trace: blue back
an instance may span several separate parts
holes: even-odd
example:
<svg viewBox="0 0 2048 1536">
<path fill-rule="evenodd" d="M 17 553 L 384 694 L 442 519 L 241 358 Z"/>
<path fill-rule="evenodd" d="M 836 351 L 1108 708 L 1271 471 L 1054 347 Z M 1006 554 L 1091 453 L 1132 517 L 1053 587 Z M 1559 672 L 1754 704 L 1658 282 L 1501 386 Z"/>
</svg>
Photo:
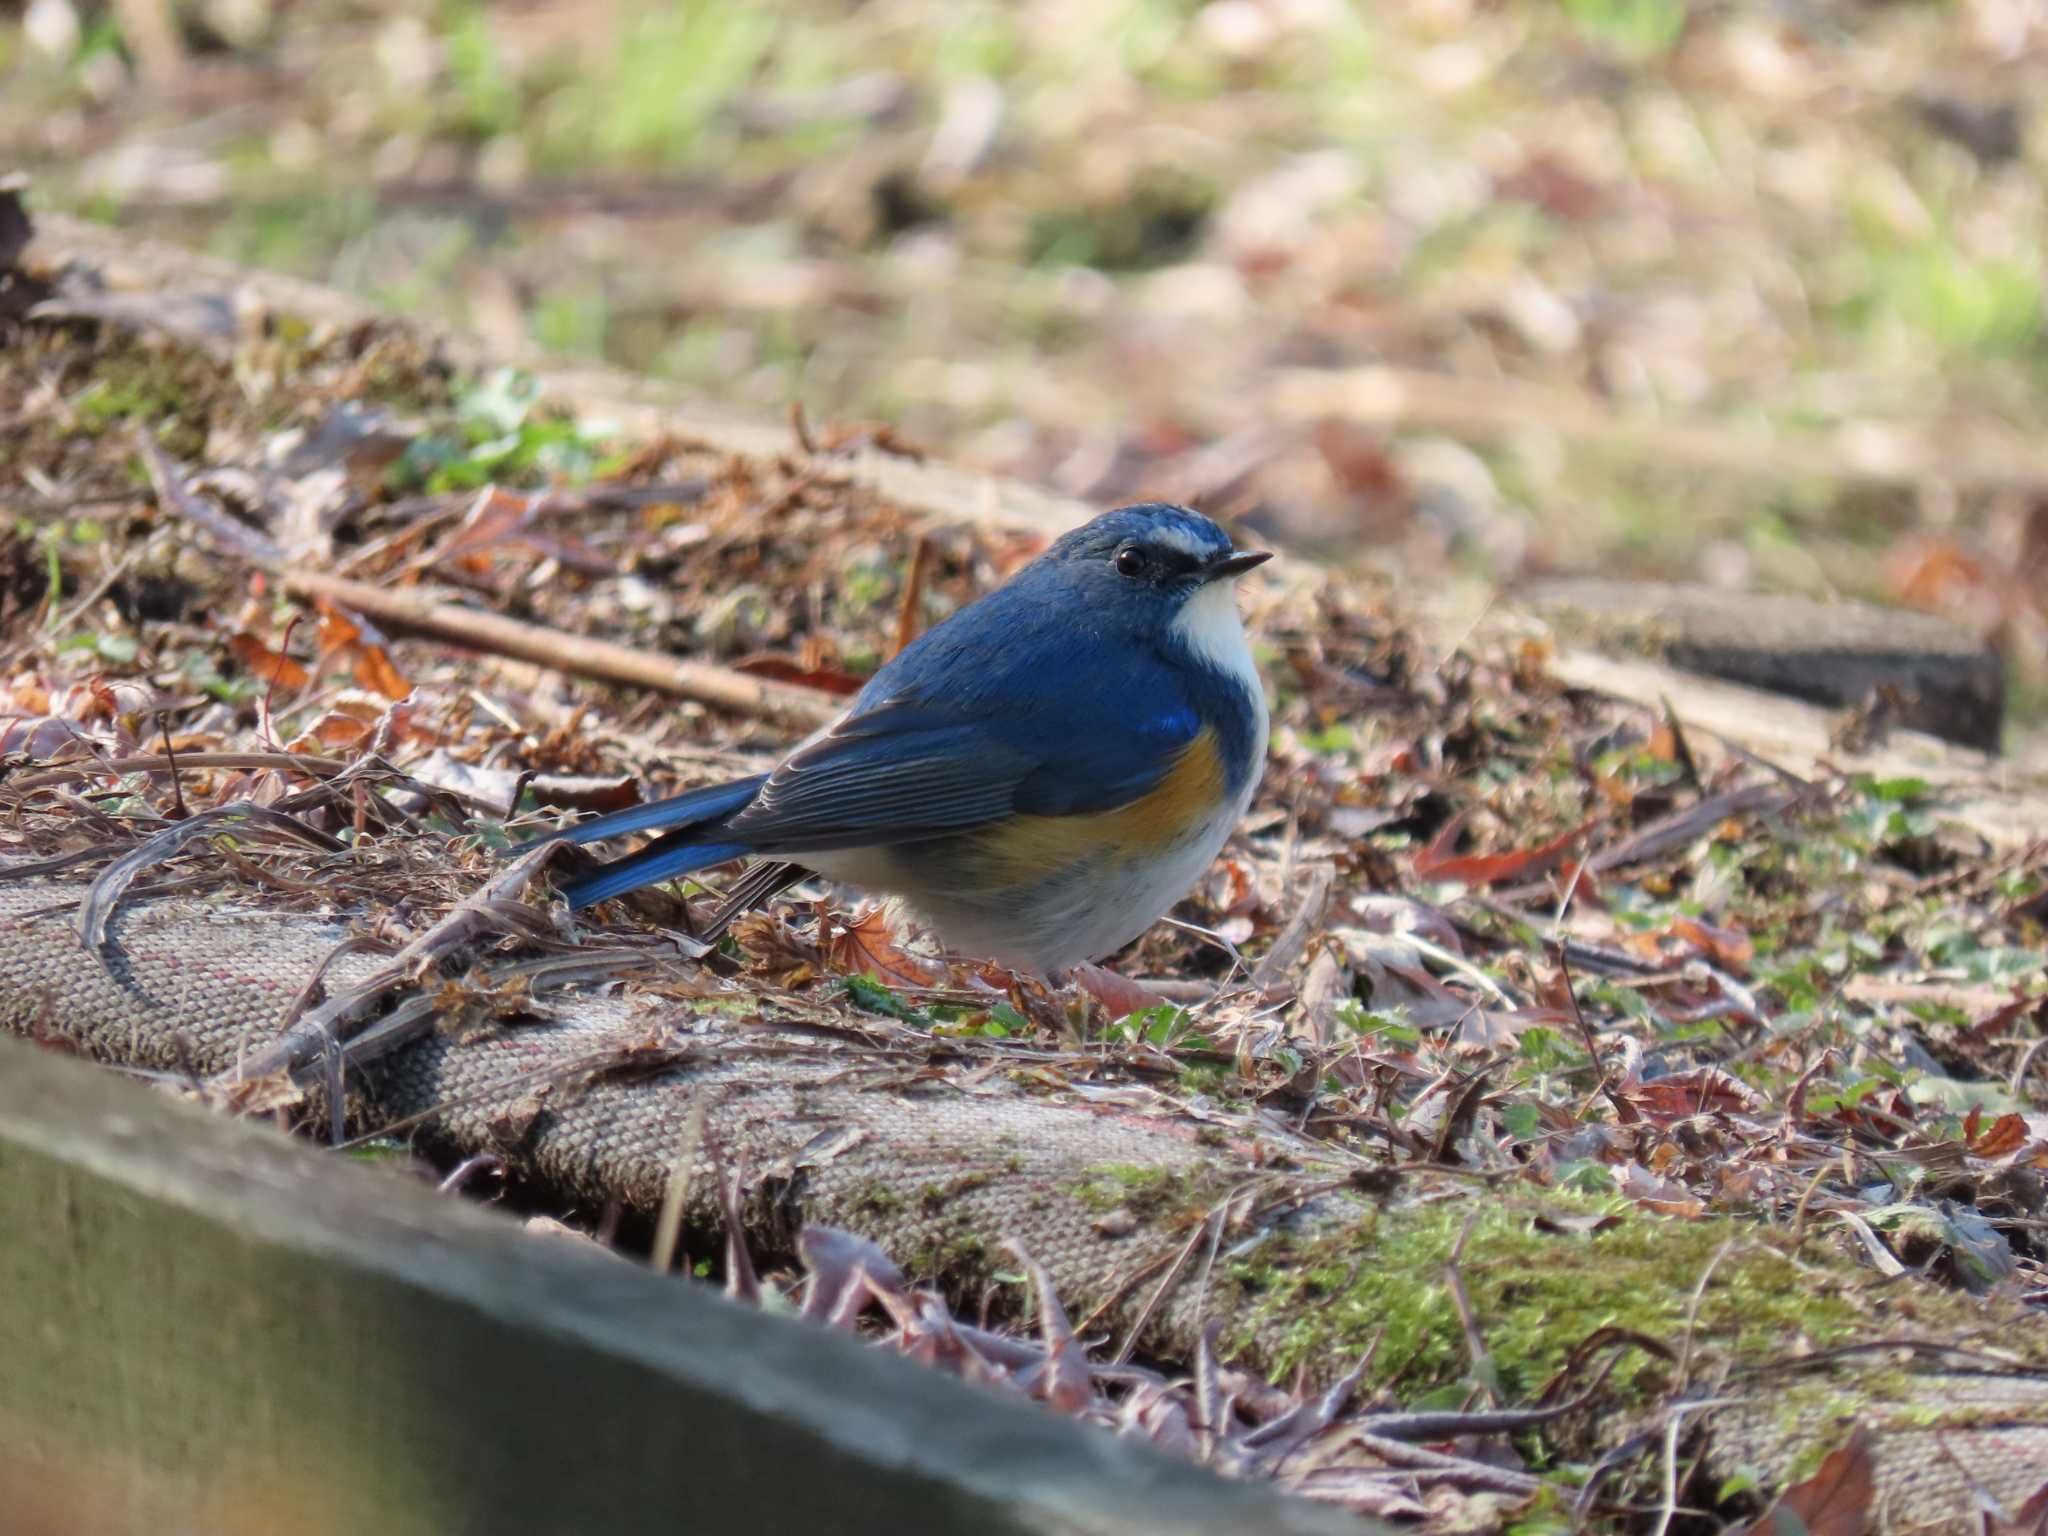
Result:
<svg viewBox="0 0 2048 1536">
<path fill-rule="evenodd" d="M 1242 784 L 1251 747 L 1242 688 L 1236 681 L 1170 646 L 1167 615 L 1146 614 L 1135 624 L 1122 592 L 1078 590 L 1065 566 L 1041 559 L 999 589 L 922 635 L 874 676 L 857 697 L 849 726 L 858 731 L 860 715 L 908 705 L 926 706 L 934 716 L 974 725 L 985 738 L 1037 761 L 1017 782 L 1013 809 L 1032 814 L 1076 814 L 1112 808 L 1144 793 L 1205 722 L 1216 728 L 1231 785 Z"/>
</svg>

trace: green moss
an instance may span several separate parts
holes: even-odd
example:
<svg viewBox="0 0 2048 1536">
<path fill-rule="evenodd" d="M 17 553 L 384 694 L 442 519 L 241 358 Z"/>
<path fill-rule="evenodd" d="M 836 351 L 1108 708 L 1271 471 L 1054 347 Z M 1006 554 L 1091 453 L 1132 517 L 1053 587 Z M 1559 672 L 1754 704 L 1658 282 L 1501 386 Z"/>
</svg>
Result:
<svg viewBox="0 0 2048 1536">
<path fill-rule="evenodd" d="M 1732 1220 L 1672 1221 L 1553 1191 L 1536 1200 L 1494 1190 L 1481 1202 L 1385 1209 L 1346 1233 L 1307 1239 L 1276 1238 L 1230 1268 L 1236 1323 L 1228 1342 L 1274 1372 L 1354 1354 L 1384 1329 L 1374 1368 L 1378 1380 L 1399 1372 L 1408 1395 L 1462 1380 L 1471 1363 L 1446 1278 L 1446 1262 L 1464 1234 L 1459 1268 L 1488 1351 L 1510 1397 L 1534 1392 L 1589 1335 L 1606 1326 L 1637 1332 L 1680 1350 L 1687 1336 L 1689 1307 L 1700 1276 L 1713 1266 L 1691 1327 L 1695 1359 L 1734 1353 L 1753 1360 L 1780 1354 L 1799 1341 L 1821 1347 L 1848 1338 L 1868 1313 L 1852 1294 L 1861 1276 L 1798 1261 L 1770 1245 L 1758 1229 Z M 1550 1234 L 1534 1226 L 1538 1210 L 1609 1211 L 1620 1217 L 1614 1226 L 1590 1235 Z M 1616 1384 L 1650 1389 L 1671 1367 L 1639 1350 L 1617 1368 Z"/>
<path fill-rule="evenodd" d="M 950 1293 L 963 1296 L 972 1293 L 986 1282 L 992 1271 L 988 1246 L 982 1238 L 963 1228 L 921 1235 L 909 1245 L 904 1255 L 909 1271 L 916 1276 L 943 1279 Z"/>
<path fill-rule="evenodd" d="M 878 1182 L 860 1191 L 854 1201 L 854 1209 L 862 1213 L 886 1217 L 900 1212 L 906 1203 L 903 1195 L 886 1183 Z"/>
<path fill-rule="evenodd" d="M 94 362 L 91 382 L 72 399 L 78 430 L 94 438 L 134 423 L 151 431 L 165 451 L 177 457 L 193 457 L 204 449 L 208 427 L 216 408 L 233 406 L 226 374 L 208 359 L 181 349 L 122 342 L 109 347 Z"/>
<path fill-rule="evenodd" d="M 1200 1219 L 1227 1191 L 1228 1180 L 1207 1166 L 1190 1171 L 1126 1164 L 1097 1164 L 1085 1170 L 1087 1177 L 1068 1190 L 1089 1211 L 1100 1213 L 1123 1208 L 1143 1219 L 1185 1217 Z"/>
<path fill-rule="evenodd" d="M 920 1208 L 928 1214 L 935 1214 L 944 1209 L 956 1199 L 997 1180 L 1000 1175 L 995 1170 L 981 1170 L 961 1175 L 953 1179 L 925 1184 L 919 1192 L 918 1201 Z"/>
</svg>

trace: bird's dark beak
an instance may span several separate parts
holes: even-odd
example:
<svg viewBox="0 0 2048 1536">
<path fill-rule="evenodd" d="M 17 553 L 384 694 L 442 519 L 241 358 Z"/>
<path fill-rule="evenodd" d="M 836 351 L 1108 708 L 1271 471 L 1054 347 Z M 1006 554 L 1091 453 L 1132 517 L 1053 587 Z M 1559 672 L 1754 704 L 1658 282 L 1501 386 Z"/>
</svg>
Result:
<svg viewBox="0 0 2048 1536">
<path fill-rule="evenodd" d="M 1217 559 L 1208 564 L 1205 571 L 1205 579 L 1236 578 L 1273 558 L 1271 551 L 1245 551 L 1232 553 Z"/>
</svg>

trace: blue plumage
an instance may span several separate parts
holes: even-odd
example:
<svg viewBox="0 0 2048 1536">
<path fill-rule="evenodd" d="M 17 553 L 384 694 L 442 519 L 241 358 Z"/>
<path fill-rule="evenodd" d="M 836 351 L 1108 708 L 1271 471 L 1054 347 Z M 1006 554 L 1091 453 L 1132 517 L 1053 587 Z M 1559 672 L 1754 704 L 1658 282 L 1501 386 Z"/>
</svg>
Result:
<svg viewBox="0 0 2048 1536">
<path fill-rule="evenodd" d="M 769 775 L 765 774 L 702 788 L 666 800 L 641 804 L 578 824 L 557 834 L 562 840 L 579 845 L 636 832 L 681 826 L 711 820 L 738 810 L 752 800 Z"/>
<path fill-rule="evenodd" d="M 652 844 L 572 884 L 565 893 L 576 907 L 749 854 L 782 859 L 906 895 L 941 932 L 994 957 L 1042 970 L 1106 952 L 1151 923 L 1211 858 L 1250 795 L 1264 751 L 1266 710 L 1230 592 L 1231 579 L 1266 557 L 1238 554 L 1218 526 L 1185 508 L 1149 505 L 1112 511 L 1067 535 L 1009 582 L 921 636 L 873 676 L 842 718 L 794 750 L 771 774 L 708 787 L 584 823 L 565 835 L 578 844 L 633 831 L 663 830 Z M 1070 822 L 1097 842 L 1021 885 L 990 891 L 985 845 L 1046 818 L 1095 818 Z M 1179 802 L 1195 792 L 1174 786 L 1173 826 L 1187 824 L 1134 872 L 1116 861 L 1108 817 L 1133 807 L 1149 829 L 1165 823 L 1160 794 L 1199 737 L 1220 771 L 1200 779 L 1202 804 Z M 1097 910 L 1104 906 L 1151 905 L 1145 912 Z"/>
</svg>

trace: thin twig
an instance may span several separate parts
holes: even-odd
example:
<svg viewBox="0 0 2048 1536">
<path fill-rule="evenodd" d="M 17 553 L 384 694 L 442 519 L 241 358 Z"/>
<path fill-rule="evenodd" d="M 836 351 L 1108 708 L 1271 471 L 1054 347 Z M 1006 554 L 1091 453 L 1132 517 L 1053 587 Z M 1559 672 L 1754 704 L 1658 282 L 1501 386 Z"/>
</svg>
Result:
<svg viewBox="0 0 2048 1536">
<path fill-rule="evenodd" d="M 705 1133 L 706 1107 L 703 1094 L 694 1094 L 660 1209 L 649 1263 L 656 1273 L 665 1275 L 671 1272 L 689 1196 L 697 1154 Z"/>
<path fill-rule="evenodd" d="M 2009 1091 L 2016 1098 L 2021 1096 L 2026 1078 L 2034 1060 L 2048 1045 L 2048 1035 L 2030 1043 L 2021 1057 L 2012 1074 L 2009 1085 Z"/>
<path fill-rule="evenodd" d="M 1207 1235 L 1211 1223 L 1221 1223 L 1233 1197 L 1226 1197 L 1224 1201 L 1212 1209 L 1170 1262 L 1161 1278 L 1141 1308 L 1112 1359 L 1114 1364 L 1122 1364 L 1130 1358 L 1142 1334 L 1196 1249 Z"/>
<path fill-rule="evenodd" d="M 1564 945 L 1558 943 L 1554 950 L 1569 1007 L 1598 1079 L 1599 1090 L 1610 1102 L 1621 1124 L 1634 1124 L 1642 1119 L 1640 1112 L 1620 1096 L 1606 1072 L 1600 1056 L 1595 1035 L 1579 1004 Z"/>
<path fill-rule="evenodd" d="M 1683 1423 L 1683 1412 L 1675 1406 L 1667 1415 L 1662 1440 L 1661 1464 L 1663 1471 L 1662 1501 L 1653 1536 L 1666 1536 L 1671 1522 L 1677 1512 L 1677 1449 Z"/>
<path fill-rule="evenodd" d="M 400 988 L 416 984 L 419 971 L 486 932 L 538 931 L 546 922 L 535 909 L 514 905 L 527 884 L 562 845 L 551 841 L 537 846 L 513 862 L 402 949 L 387 965 L 347 992 L 307 1014 L 250 1060 L 216 1076 L 214 1087 L 280 1072 L 296 1072 L 317 1056 L 329 1035 L 362 1029 L 377 1006 Z M 429 1009 L 407 1022 L 410 1035 L 430 1029 L 434 1012 Z M 379 1042 L 386 1051 L 402 1042 L 386 1032 Z"/>
<path fill-rule="evenodd" d="M 1683 1391 L 1689 1382 L 1689 1374 L 1699 1310 L 1706 1290 L 1715 1271 L 1721 1263 L 1738 1245 L 1732 1238 L 1720 1244 L 1705 1266 L 1689 1297 L 1681 1346 L 1675 1372 L 1679 1390 Z"/>
<path fill-rule="evenodd" d="M 892 656 L 903 649 L 916 639 L 922 628 L 922 600 L 936 549 L 930 535 L 920 535 L 916 542 L 897 615 Z"/>
<path fill-rule="evenodd" d="M 174 799 L 175 819 L 183 821 L 191 815 L 184 800 L 176 756 L 169 733 L 165 714 L 160 711 L 156 716 L 164 747 L 164 755 L 168 762 Z"/>
<path fill-rule="evenodd" d="M 1445 1266 L 1446 1283 L 1463 1331 L 1474 1378 L 1490 1404 L 1499 1401 L 1495 1386 L 1497 1373 L 1485 1344 L 1471 1300 L 1458 1265 L 1467 1239 L 1477 1219 L 1476 1213 L 1467 1218 Z"/>
<path fill-rule="evenodd" d="M 816 689 L 759 678 L 711 663 L 686 660 L 528 623 L 434 598 L 414 589 L 393 590 L 293 567 L 280 572 L 285 589 L 293 595 L 336 603 L 381 622 L 493 654 L 515 657 L 580 676 L 658 689 L 735 713 L 808 732 L 842 712 L 845 703 Z"/>
<path fill-rule="evenodd" d="M 189 843 L 223 829 L 226 823 L 250 823 L 328 852 L 342 847 L 338 840 L 270 807 L 235 801 L 202 813 L 164 830 L 113 861 L 93 880 L 79 906 L 76 930 L 82 945 L 105 963 L 109 925 L 126 889 L 145 868 L 174 856 Z"/>
<path fill-rule="evenodd" d="M 136 773 L 209 768 L 248 770 L 277 769 L 304 773 L 314 777 L 330 777 L 344 771 L 350 765 L 339 759 L 308 754 L 281 752 L 186 752 L 174 761 L 165 754 L 153 753 L 114 758 L 94 758 L 54 766 L 4 782 L 5 791 L 21 796 L 41 788 L 73 783 L 80 779 Z"/>
<path fill-rule="evenodd" d="M 270 570 L 279 567 L 285 558 L 284 550 L 274 540 L 223 511 L 211 498 L 188 490 L 181 469 L 162 449 L 151 432 L 138 423 L 134 435 L 161 512 L 182 518 L 202 530 L 226 552 Z"/>
</svg>

